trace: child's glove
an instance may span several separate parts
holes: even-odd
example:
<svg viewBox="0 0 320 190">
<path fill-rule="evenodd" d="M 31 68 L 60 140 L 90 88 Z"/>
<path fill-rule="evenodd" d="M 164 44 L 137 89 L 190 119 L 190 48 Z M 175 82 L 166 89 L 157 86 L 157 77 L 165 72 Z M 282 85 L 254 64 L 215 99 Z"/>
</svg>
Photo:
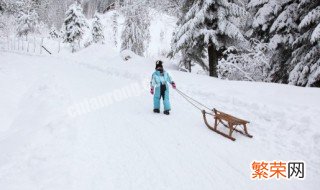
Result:
<svg viewBox="0 0 320 190">
<path fill-rule="evenodd" d="M 174 90 L 175 88 L 176 90 L 176 85 L 173 81 L 171 84 Z"/>
<path fill-rule="evenodd" d="M 154 89 L 152 88 L 151 87 L 150 92 L 153 96 L 154 92 Z"/>
</svg>

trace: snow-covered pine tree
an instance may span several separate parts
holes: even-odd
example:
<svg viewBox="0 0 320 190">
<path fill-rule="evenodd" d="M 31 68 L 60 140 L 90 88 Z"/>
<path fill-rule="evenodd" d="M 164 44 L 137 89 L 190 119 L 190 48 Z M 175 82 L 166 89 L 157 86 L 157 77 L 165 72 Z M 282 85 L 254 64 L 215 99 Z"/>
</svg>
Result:
<svg viewBox="0 0 320 190">
<path fill-rule="evenodd" d="M 101 43 L 103 44 L 104 42 L 104 38 L 105 40 L 104 35 L 103 26 L 101 22 L 100 18 L 97 14 L 97 12 L 94 16 L 92 26 L 92 34 L 93 42 L 96 43 Z"/>
<path fill-rule="evenodd" d="M 245 9 L 239 6 L 232 1 L 228 2 L 227 0 L 196 0 L 184 16 L 184 22 L 178 24 L 178 29 L 174 36 L 172 47 L 173 55 L 183 51 L 188 54 L 185 56 L 196 58 L 201 61 L 205 49 L 207 49 L 209 64 L 209 75 L 212 76 L 217 77 L 217 66 L 219 57 L 222 56 L 221 50 L 237 42 L 245 40 L 237 25 L 234 21 L 233 17 L 238 17 L 246 15 Z M 202 63 L 199 60 L 198 63 Z"/>
<path fill-rule="evenodd" d="M 149 12 L 146 6 L 144 1 L 137 2 L 133 0 L 124 0 L 124 4 L 123 13 L 125 17 L 124 29 L 122 32 L 121 40 L 122 38 L 121 50 L 127 49 L 132 51 L 137 54 L 143 56 L 145 51 L 146 50 L 150 40 L 150 33 L 149 29 L 150 23 Z"/>
<path fill-rule="evenodd" d="M 192 6 L 197 0 L 185 0 L 182 2 L 182 6 L 180 9 L 180 16 L 178 21 L 176 30 L 173 36 L 174 36 L 171 43 L 171 47 L 172 47 L 171 51 L 168 55 L 168 57 L 172 58 L 178 53 L 182 54 L 178 66 L 185 69 L 190 72 L 191 72 L 193 63 L 197 63 L 198 64 L 205 70 L 209 70 L 208 66 L 207 66 L 203 60 L 206 58 L 205 53 L 205 47 L 200 47 L 194 48 L 193 41 L 189 41 L 184 44 L 184 46 L 180 47 L 182 49 L 178 49 L 176 44 L 180 39 L 181 38 L 175 34 L 179 32 L 181 26 L 183 26 L 188 21 L 185 17 L 186 14 Z"/>
<path fill-rule="evenodd" d="M 80 49 L 80 42 L 83 37 L 86 28 L 88 28 L 87 20 L 83 14 L 82 11 L 81 5 L 80 5 L 76 2 L 70 6 L 66 13 L 66 17 L 64 23 L 64 40 L 65 42 L 70 44 L 72 48 L 72 52 L 75 52 L 79 47 Z"/>
<path fill-rule="evenodd" d="M 24 35 L 27 39 L 29 33 L 34 33 L 37 31 L 38 23 L 38 15 L 35 10 L 29 10 L 26 14 L 24 11 L 20 11 L 17 21 L 18 26 L 17 29 L 17 34 L 18 36 L 22 36 Z"/>
<path fill-rule="evenodd" d="M 306 0 L 299 0 L 298 11 L 299 9 L 299 18 L 300 22 L 298 27 L 299 27 L 300 34 L 293 44 L 294 50 L 292 54 L 291 67 L 293 68 L 290 73 L 289 78 L 289 83 L 294 85 L 303 86 L 313 86 L 320 87 L 320 1 Z"/>
<path fill-rule="evenodd" d="M 287 0 L 250 0 L 247 6 L 248 11 L 253 15 L 252 19 L 249 19 L 250 24 L 248 25 L 249 30 L 247 33 L 249 37 L 255 38 L 264 43 L 269 42 L 270 36 L 269 31 L 273 23 L 279 14 L 280 14 L 287 2 Z"/>
<path fill-rule="evenodd" d="M 51 39 L 56 39 L 60 37 L 59 33 L 58 33 L 56 28 L 53 24 L 52 27 L 50 29 L 49 35 Z"/>
<path fill-rule="evenodd" d="M 271 58 L 270 62 L 271 69 L 270 69 L 267 81 L 284 83 L 288 83 L 289 71 L 289 64 L 291 55 L 293 51 L 292 45 L 298 35 L 298 7 L 297 0 L 286 0 L 286 4 L 282 4 L 282 10 L 278 12 L 279 14 L 274 16 L 275 18 L 272 23 L 268 31 L 269 33 L 269 47 L 273 52 L 272 60 Z"/>
</svg>

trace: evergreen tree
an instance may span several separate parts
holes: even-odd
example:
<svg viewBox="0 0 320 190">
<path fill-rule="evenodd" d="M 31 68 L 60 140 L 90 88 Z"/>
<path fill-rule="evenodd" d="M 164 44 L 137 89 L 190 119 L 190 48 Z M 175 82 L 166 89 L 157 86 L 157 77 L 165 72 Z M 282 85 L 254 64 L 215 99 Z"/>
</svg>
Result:
<svg viewBox="0 0 320 190">
<path fill-rule="evenodd" d="M 292 54 L 292 59 L 289 65 L 293 68 L 290 73 L 289 78 L 289 83 L 294 85 L 303 86 L 313 86 L 320 87 L 320 23 L 320 1 L 299 0 L 298 11 L 299 9 L 299 28 L 300 34 L 298 38 L 293 42 L 294 51 Z"/>
<path fill-rule="evenodd" d="M 72 52 L 75 52 L 79 47 L 80 49 L 80 42 L 84 35 L 85 31 L 88 27 L 87 21 L 82 12 L 82 8 L 81 7 L 78 3 L 73 3 L 69 8 L 66 13 L 66 17 L 64 23 L 64 33 L 65 31 L 64 37 L 64 41 L 70 44 L 72 48 Z"/>
<path fill-rule="evenodd" d="M 212 76 L 217 77 L 217 70 L 218 60 L 222 55 L 222 50 L 238 41 L 245 41 L 243 36 L 233 18 L 243 16 L 247 13 L 243 8 L 234 3 L 223 0 L 196 0 L 186 14 L 183 15 L 183 21 L 179 23 L 178 29 L 174 36 L 172 47 L 173 56 L 181 51 L 187 55 L 183 55 L 198 61 L 201 65 L 201 61 L 205 54 L 205 48 L 207 51 L 209 62 L 209 75 Z"/>
<path fill-rule="evenodd" d="M 275 18 L 270 27 L 269 31 L 269 46 L 273 52 L 272 58 L 270 62 L 271 69 L 268 76 L 268 80 L 272 82 L 288 83 L 289 71 L 289 62 L 291 55 L 293 51 L 292 45 L 298 35 L 298 7 L 297 0 L 287 0 L 285 5 L 283 3 L 282 9 L 279 13 Z"/>
<path fill-rule="evenodd" d="M 103 26 L 99 17 L 97 14 L 95 14 L 93 20 L 92 28 L 92 32 L 93 42 L 96 43 L 104 43 L 104 35 Z"/>
<path fill-rule="evenodd" d="M 150 38 L 149 26 L 150 26 L 149 14 L 147 9 L 144 4 L 140 2 L 136 2 L 135 4 L 133 0 L 124 0 L 124 14 L 125 18 L 124 29 L 122 33 L 121 40 L 122 38 L 121 50 L 129 49 L 130 50 L 139 55 L 143 56 L 144 53 L 147 48 Z"/>
<path fill-rule="evenodd" d="M 22 36 L 24 35 L 27 37 L 29 33 L 34 33 L 37 31 L 38 23 L 38 14 L 34 11 L 36 10 L 31 10 L 26 13 L 22 11 L 21 11 L 17 20 L 18 27 L 17 28 L 17 34 L 18 36 Z"/>
<path fill-rule="evenodd" d="M 183 67 L 189 71 L 191 73 L 192 63 L 197 63 L 205 70 L 209 70 L 209 69 L 203 60 L 206 58 L 204 48 L 193 48 L 192 41 L 187 41 L 189 42 L 185 43 L 183 47 L 181 47 L 181 58 L 179 64 L 179 68 Z M 168 56 L 172 58 L 179 50 L 177 49 L 176 44 L 179 39 L 175 34 L 180 31 L 178 29 L 188 21 L 185 19 L 185 15 L 195 2 L 197 0 L 184 0 L 183 5 L 181 8 L 180 13 L 180 17 L 177 23 L 178 26 L 176 31 L 173 36 L 174 36 L 171 46 L 172 46 L 172 49 Z"/>
<path fill-rule="evenodd" d="M 269 31 L 274 21 L 281 12 L 283 9 L 283 5 L 287 3 L 286 2 L 282 0 L 250 0 L 250 1 L 247 6 L 248 11 L 253 15 L 252 19 L 250 20 L 251 22 L 248 28 L 249 28 L 249 36 L 255 38 L 264 43 L 266 42 L 268 43 L 270 38 Z"/>
<path fill-rule="evenodd" d="M 273 82 L 288 83 L 289 74 L 290 70 L 290 58 L 293 51 L 292 44 L 295 40 L 298 35 L 298 7 L 297 0 L 251 0 L 247 6 L 249 10 L 253 15 L 251 23 L 249 26 L 249 36 L 256 39 L 268 44 L 271 51 L 272 57 L 269 63 L 270 67 L 268 76 L 265 81 Z"/>
</svg>

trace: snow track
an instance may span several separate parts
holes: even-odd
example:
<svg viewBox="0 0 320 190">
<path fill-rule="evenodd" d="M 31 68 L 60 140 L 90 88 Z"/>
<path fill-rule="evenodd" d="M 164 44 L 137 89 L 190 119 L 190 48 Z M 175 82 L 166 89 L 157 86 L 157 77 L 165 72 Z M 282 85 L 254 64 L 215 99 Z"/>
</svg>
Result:
<svg viewBox="0 0 320 190">
<path fill-rule="evenodd" d="M 138 96 L 133 96 L 77 117 L 69 117 L 67 110 L 69 106 L 89 98 L 93 98 L 143 80 L 149 78 L 154 68 L 153 61 L 137 57 L 127 62 L 123 62 L 118 54 L 103 46 L 93 46 L 73 55 L 47 56 L 28 56 L 0 52 L 1 59 L 0 72 L 0 87 L 3 91 L 0 110 L 1 115 L 0 142 L 0 189 L 73 189 L 77 190 L 84 189 L 291 189 L 315 189 L 319 185 L 320 149 L 319 117 L 320 113 L 319 105 L 320 90 L 273 84 L 223 81 L 203 76 L 182 73 L 173 70 L 169 70 L 180 89 L 202 102 L 250 121 L 249 131 L 255 138 L 250 139 L 235 133 L 237 141 L 233 142 L 208 130 L 203 123 L 201 114 L 171 89 L 172 112 L 170 116 L 152 113 L 152 97 L 147 90 Z M 304 160 L 307 165 L 307 178 L 303 181 L 293 180 L 289 181 L 283 180 L 254 181 L 250 180 L 251 164 L 254 160 L 264 160 L 268 161 L 279 160 Z"/>
</svg>

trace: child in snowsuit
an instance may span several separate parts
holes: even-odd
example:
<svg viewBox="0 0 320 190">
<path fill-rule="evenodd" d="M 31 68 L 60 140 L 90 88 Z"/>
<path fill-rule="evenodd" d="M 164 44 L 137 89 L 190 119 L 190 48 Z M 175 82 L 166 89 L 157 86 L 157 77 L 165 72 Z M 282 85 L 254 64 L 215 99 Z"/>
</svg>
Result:
<svg viewBox="0 0 320 190">
<path fill-rule="evenodd" d="M 156 71 L 152 74 L 152 78 L 150 84 L 151 88 L 150 93 L 154 96 L 153 100 L 154 106 L 154 110 L 152 110 L 156 113 L 160 113 L 160 102 L 161 98 L 163 99 L 164 109 L 164 114 L 169 115 L 169 110 L 170 112 L 171 108 L 169 100 L 169 87 L 168 83 L 170 83 L 175 90 L 176 86 L 169 74 L 165 71 L 164 70 L 162 65 L 162 61 L 157 61 L 156 64 L 156 68 L 155 66 Z"/>
</svg>

